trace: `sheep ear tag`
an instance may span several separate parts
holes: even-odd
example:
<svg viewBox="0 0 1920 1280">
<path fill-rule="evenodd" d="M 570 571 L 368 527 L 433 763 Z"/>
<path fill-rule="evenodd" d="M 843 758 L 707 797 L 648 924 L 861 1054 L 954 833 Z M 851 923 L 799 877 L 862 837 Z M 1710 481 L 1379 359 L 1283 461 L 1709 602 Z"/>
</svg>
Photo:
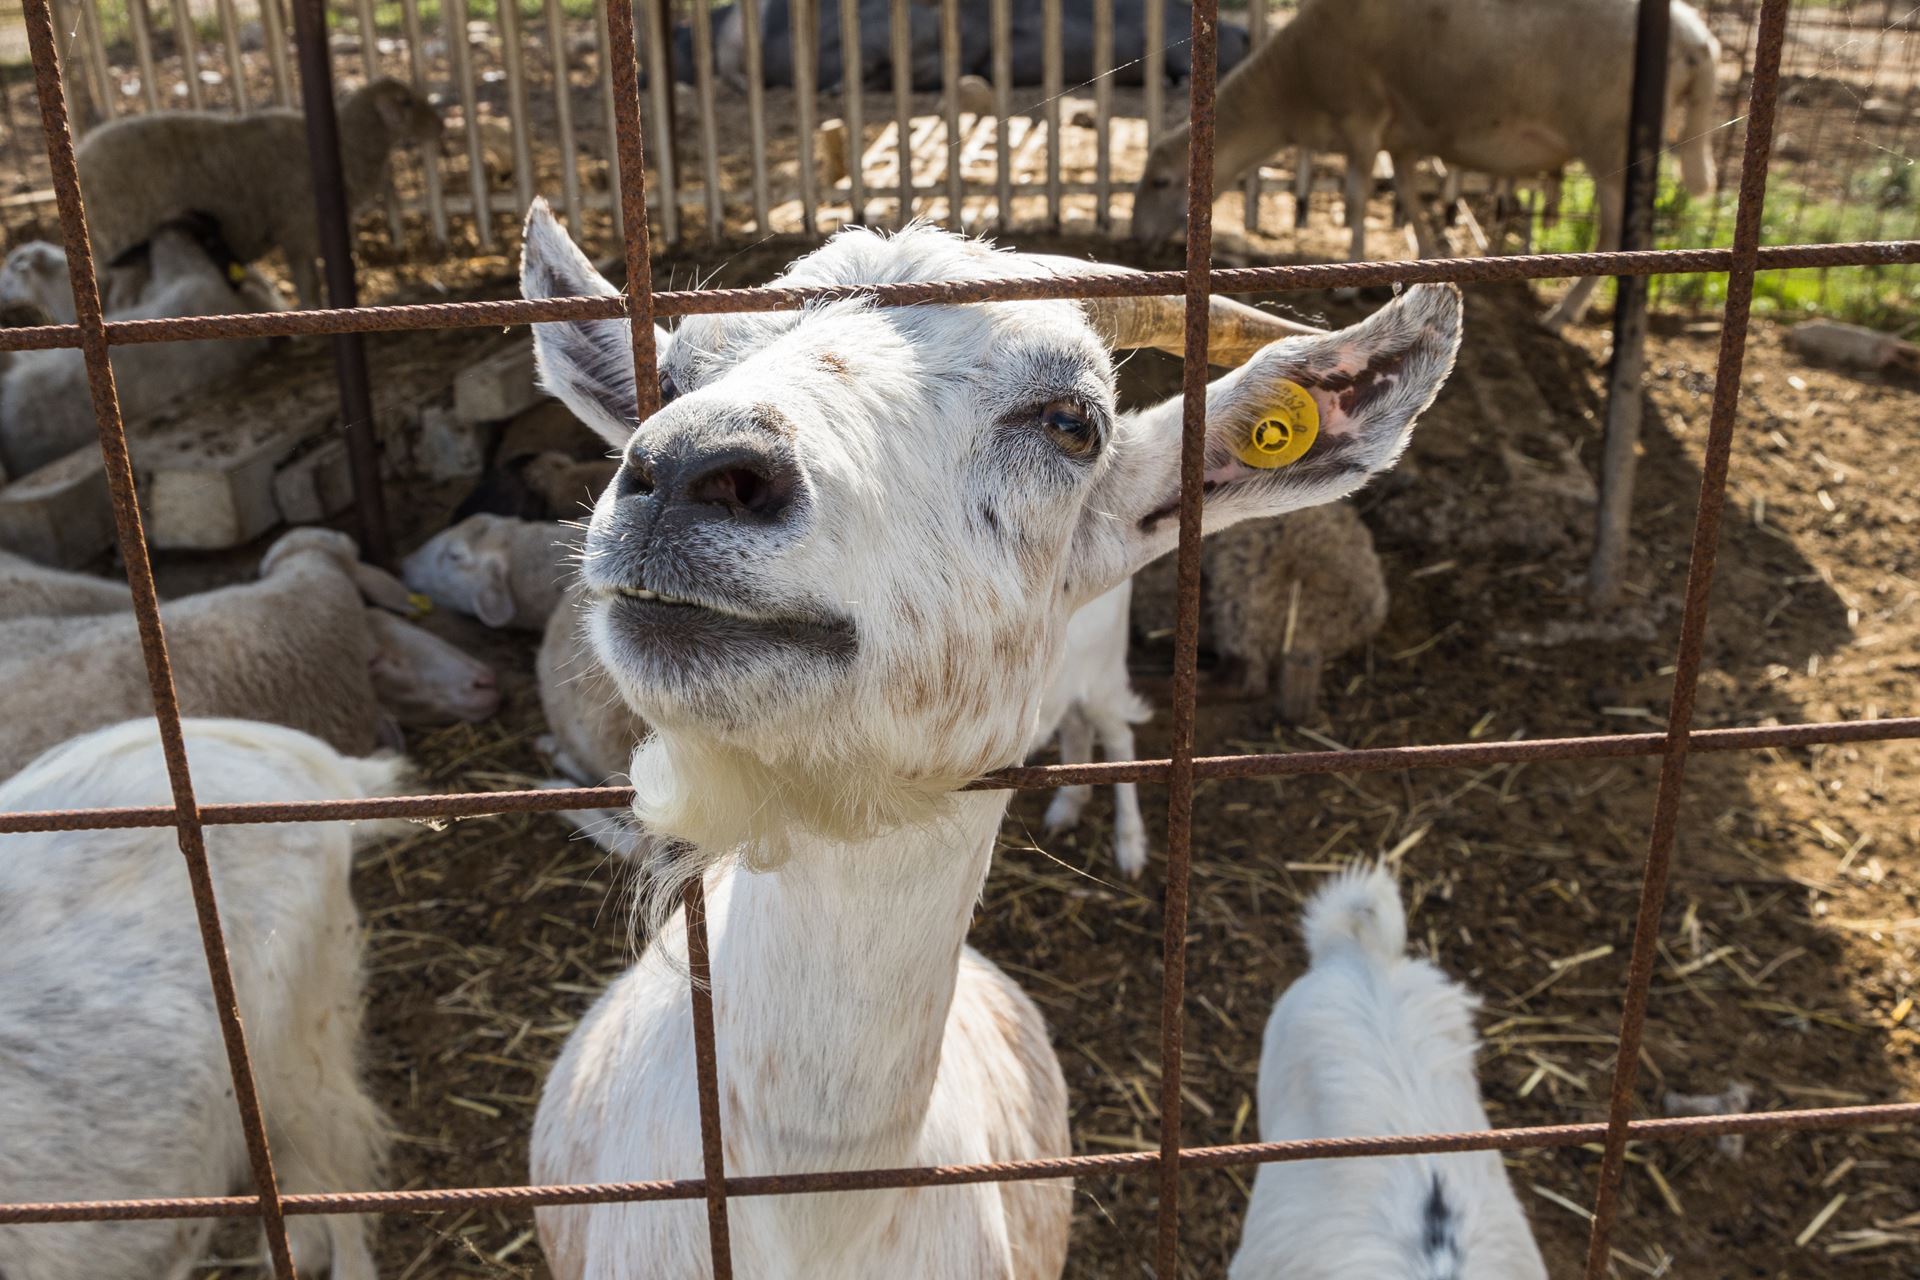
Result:
<svg viewBox="0 0 1920 1280">
<path fill-rule="evenodd" d="M 1305 389 L 1292 382 L 1281 381 L 1276 384 L 1274 401 L 1252 425 L 1246 437 L 1234 446 L 1233 453 L 1243 464 L 1259 469 L 1273 469 L 1291 464 L 1308 453 L 1317 436 L 1320 416 L 1317 404 Z"/>
</svg>

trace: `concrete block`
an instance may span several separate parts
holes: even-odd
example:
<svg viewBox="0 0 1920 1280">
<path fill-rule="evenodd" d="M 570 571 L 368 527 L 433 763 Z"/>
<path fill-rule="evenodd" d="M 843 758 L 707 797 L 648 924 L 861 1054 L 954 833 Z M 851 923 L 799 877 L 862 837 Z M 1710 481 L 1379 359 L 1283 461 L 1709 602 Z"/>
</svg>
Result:
<svg viewBox="0 0 1920 1280">
<path fill-rule="evenodd" d="M 463 423 L 473 424 L 501 421 L 522 413 L 544 398 L 535 386 L 534 353 L 530 338 L 518 335 L 511 343 L 463 369 L 454 379 L 454 416 Z"/>
<path fill-rule="evenodd" d="M 109 489 L 99 448 L 90 444 L 0 488 L 0 547 L 43 564 L 64 568 L 82 566 L 115 544 L 115 531 Z"/>
<path fill-rule="evenodd" d="M 280 522 L 280 510 L 274 491 L 275 472 L 317 429 L 312 422 L 210 430 L 199 425 L 156 434 L 140 442 L 135 452 L 149 544 L 161 549 L 221 549 L 244 544 Z"/>
<path fill-rule="evenodd" d="M 315 524 L 352 505 L 354 497 L 346 442 L 343 437 L 335 436 L 324 440 L 282 464 L 275 472 L 272 481 L 275 503 L 282 521 L 289 524 Z"/>
<path fill-rule="evenodd" d="M 458 413 L 439 406 L 430 406 L 421 411 L 416 449 L 416 463 L 419 470 L 431 479 L 440 480 L 477 476 L 483 471 L 487 454 L 488 428 L 483 422 L 463 420 Z"/>
</svg>

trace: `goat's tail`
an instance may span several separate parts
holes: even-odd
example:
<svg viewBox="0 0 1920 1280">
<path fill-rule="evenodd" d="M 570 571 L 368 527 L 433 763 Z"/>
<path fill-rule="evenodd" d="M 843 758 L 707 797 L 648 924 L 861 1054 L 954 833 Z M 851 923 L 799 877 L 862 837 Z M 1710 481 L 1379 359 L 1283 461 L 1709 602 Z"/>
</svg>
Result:
<svg viewBox="0 0 1920 1280">
<path fill-rule="evenodd" d="M 1717 131 L 1718 86 L 1717 81 L 1719 44 L 1700 22 L 1699 41 L 1687 41 L 1680 70 L 1685 76 L 1680 142 L 1676 146 L 1683 185 L 1694 197 L 1707 197 L 1715 191 L 1716 183 L 1713 144 Z M 1682 28 L 1674 33 L 1683 37 L 1691 33 Z"/>
<path fill-rule="evenodd" d="M 1341 945 L 1356 945 L 1369 960 L 1383 964 L 1402 958 L 1406 948 L 1406 923 L 1404 909 L 1391 874 L 1379 864 L 1355 864 L 1331 879 L 1316 892 L 1304 912 L 1303 929 L 1310 958 L 1317 964 Z"/>
</svg>

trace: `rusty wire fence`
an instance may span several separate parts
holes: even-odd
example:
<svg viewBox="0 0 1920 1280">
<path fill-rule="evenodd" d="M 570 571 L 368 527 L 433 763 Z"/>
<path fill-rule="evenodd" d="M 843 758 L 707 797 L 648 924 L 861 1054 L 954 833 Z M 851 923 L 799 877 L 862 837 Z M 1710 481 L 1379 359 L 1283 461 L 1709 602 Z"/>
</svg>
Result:
<svg viewBox="0 0 1920 1280">
<path fill-rule="evenodd" d="M 738 1197 L 1134 1173 L 1158 1178 L 1158 1275 L 1177 1274 L 1181 1172 L 1274 1161 L 1602 1144 L 1585 1274 L 1592 1280 L 1606 1272 L 1628 1143 L 1704 1135 L 1920 1123 L 1920 1101 L 1679 1119 L 1633 1119 L 1635 1081 L 1685 773 L 1693 753 L 1920 738 L 1920 716 L 1751 728 L 1694 728 L 1694 710 L 1756 273 L 1920 262 L 1918 240 L 1760 246 L 1789 3 L 1766 0 L 1759 10 L 1731 247 L 1211 270 L 1216 0 L 1203 0 L 1194 9 L 1189 239 L 1186 271 L 1013 281 L 961 281 L 828 289 L 652 290 L 633 8 L 617 3 L 607 9 L 628 286 L 623 296 L 359 308 L 125 322 L 104 320 L 73 156 L 73 141 L 50 0 L 24 0 L 42 124 L 78 305 L 78 323 L 0 331 L 0 350 L 75 347 L 82 349 L 173 791 L 171 806 L 0 814 L 0 833 L 173 826 L 185 860 L 255 1179 L 252 1195 L 0 1205 L 0 1224 L 140 1219 L 254 1218 L 263 1222 L 276 1275 L 292 1278 L 287 1215 L 428 1212 L 467 1207 L 696 1200 L 707 1206 L 714 1275 L 731 1275 L 727 1203 Z M 203 831 L 211 825 L 399 817 L 440 818 L 624 804 L 622 788 L 471 793 L 299 804 L 197 804 L 109 357 L 112 346 L 219 336 L 333 333 L 521 324 L 566 319 L 630 317 L 641 417 L 657 408 L 653 320 L 674 315 L 790 309 L 851 293 L 887 306 L 1107 296 L 1185 295 L 1187 319 L 1174 700 L 1170 758 L 1119 764 L 1011 768 L 974 785 L 1006 789 L 1132 780 L 1165 782 L 1170 792 L 1161 1020 L 1162 1126 L 1158 1151 L 958 1166 L 739 1176 L 724 1168 L 702 887 L 694 881 L 686 897 L 703 1171 L 699 1178 L 589 1185 L 476 1187 L 283 1195 L 277 1185 L 208 864 Z M 1213 292 L 1272 293 L 1336 286 L 1726 272 L 1728 291 L 1666 733 L 1198 758 L 1193 755 L 1207 301 Z M 1605 1122 L 1449 1133 L 1192 1147 L 1183 1144 L 1181 1075 L 1191 823 L 1196 782 L 1210 778 L 1371 772 L 1640 756 L 1661 759 L 1620 1021 L 1610 1104 Z"/>
</svg>

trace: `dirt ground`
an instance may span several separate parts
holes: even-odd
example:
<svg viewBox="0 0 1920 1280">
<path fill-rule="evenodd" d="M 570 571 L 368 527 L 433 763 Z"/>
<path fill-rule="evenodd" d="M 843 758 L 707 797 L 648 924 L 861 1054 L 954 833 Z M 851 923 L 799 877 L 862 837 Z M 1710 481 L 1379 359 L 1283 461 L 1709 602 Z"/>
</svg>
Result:
<svg viewBox="0 0 1920 1280">
<path fill-rule="evenodd" d="M 1295 730 L 1205 679 L 1196 733 L 1202 754 L 1656 730 L 1663 726 L 1718 336 L 1710 317 L 1661 319 L 1650 350 L 1651 388 L 1626 607 L 1595 618 L 1580 603 L 1598 443 L 1604 322 L 1558 340 L 1532 325 L 1541 305 L 1522 287 L 1472 287 L 1463 361 L 1398 471 L 1360 497 L 1394 593 L 1390 619 L 1376 643 L 1329 668 L 1320 720 Z M 1252 1139 L 1259 1032 L 1274 998 L 1303 968 L 1296 907 L 1326 871 L 1358 857 L 1387 856 L 1402 874 L 1418 948 L 1483 995 L 1481 1074 L 1491 1119 L 1504 1127 L 1602 1118 L 1657 765 L 1638 760 L 1203 784 L 1195 817 L 1184 1123 L 1192 1144 Z M 1665 1095 L 1751 1086 L 1754 1110 L 1920 1097 L 1920 862 L 1911 744 L 1696 756 L 1692 759 L 1637 1097 L 1640 1115 L 1665 1114 Z M 371 963 L 369 1073 L 398 1133 L 391 1187 L 485 1186 L 525 1181 L 527 1133 L 544 1072 L 578 1017 L 631 956 L 622 876 L 555 819 L 517 815 L 428 828 L 366 854 L 355 876 Z M 1710 727 L 1907 714 L 1920 672 L 1920 443 L 1913 436 L 1920 386 L 1807 366 L 1762 322 L 1750 347 L 1697 723 Z M 1044 795 L 1016 797 L 972 936 L 1045 1010 L 1070 1084 L 1076 1152 L 1149 1149 L 1155 1146 L 1164 788 L 1142 787 L 1155 858 L 1139 885 L 1116 878 L 1104 797 L 1079 833 L 1055 840 L 1040 831 Z M 1810 1277 L 1920 1274 L 1920 1135 L 1910 1130 L 1750 1137 L 1738 1152 L 1705 1140 L 1635 1147 L 1615 1247 L 1619 1275 Z M 508 699 L 497 722 L 418 737 L 410 746 L 432 788 L 510 788 L 543 777 L 529 638 L 441 614 L 431 624 L 499 664 Z M 544 1276 L 528 1213 L 482 1210 L 385 1218 L 378 1231 L 383 1276 Z M 1078 1182 L 1070 1277 L 1152 1274 L 1152 1177 Z M 1572 1149 L 1512 1156 L 1513 1179 L 1556 1276 L 1579 1266 L 1598 1151 Z M 1188 1176 L 1183 1193 L 1184 1274 L 1221 1276 L 1236 1244 L 1250 1170 Z M 1143 573 L 1135 602 L 1134 680 L 1158 714 L 1141 734 L 1142 755 L 1164 755 L 1172 653 L 1171 575 L 1164 563 Z M 722 263 L 674 260 L 669 272 L 729 284 L 761 281 L 792 249 L 768 244 Z M 438 528 L 459 492 L 400 485 L 391 495 L 397 524 L 412 538 Z M 1134 404 L 1175 392 L 1178 362 L 1149 352 L 1124 365 L 1124 394 Z M 1343 323 L 1374 303 L 1289 298 L 1296 315 Z M 253 1274 L 251 1237 L 230 1232 L 218 1275 Z M 210 565 L 172 556 L 162 569 L 177 584 Z M 372 338 L 376 371 L 403 363 Z"/>
</svg>

